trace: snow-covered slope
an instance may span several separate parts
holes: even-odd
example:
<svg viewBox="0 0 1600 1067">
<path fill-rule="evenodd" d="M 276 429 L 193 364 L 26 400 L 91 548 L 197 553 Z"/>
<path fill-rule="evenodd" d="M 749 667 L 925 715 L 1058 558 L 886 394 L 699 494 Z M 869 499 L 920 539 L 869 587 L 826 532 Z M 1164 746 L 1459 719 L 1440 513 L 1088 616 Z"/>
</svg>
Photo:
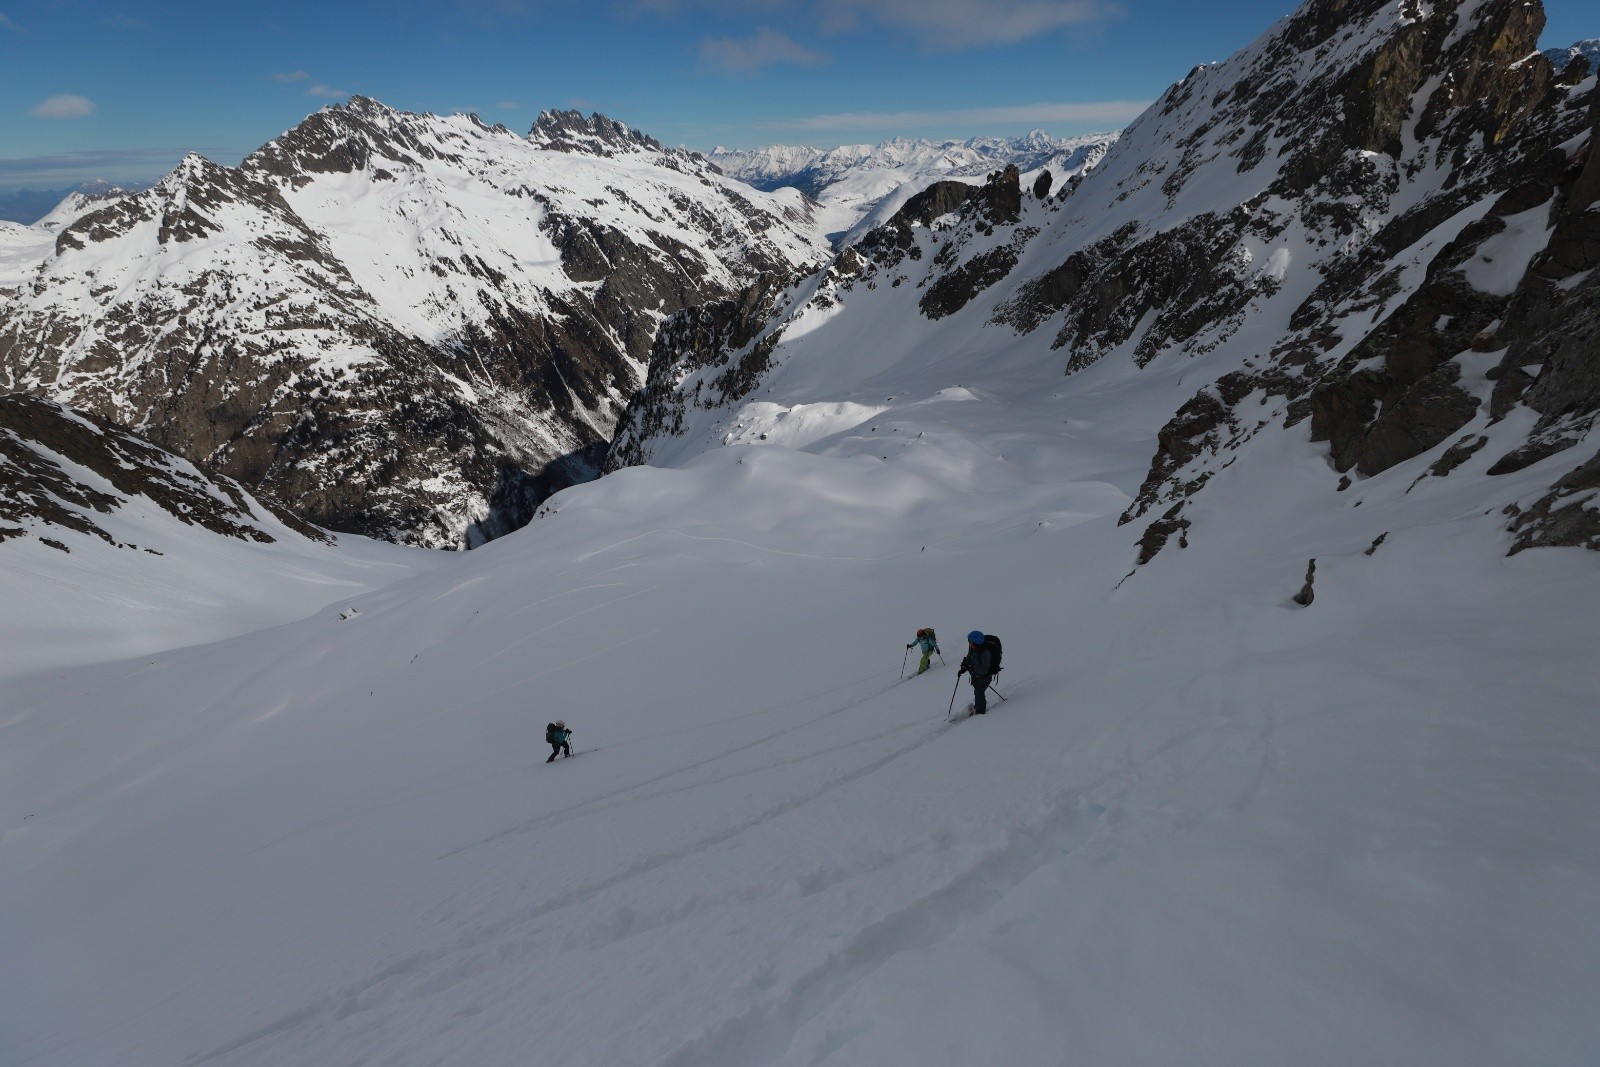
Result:
<svg viewBox="0 0 1600 1067">
<path fill-rule="evenodd" d="M 557 495 L 533 525 L 416 578 L 250 637 L 32 680 L 0 679 L 0 1026 L 10 1059 L 36 1067 L 72 1064 L 420 1063 L 902 1065 L 1083 1062 L 1273 1065 L 1289 1062 L 1578 1063 L 1600 1040 L 1595 1012 L 1600 783 L 1592 633 L 1596 556 L 1569 548 L 1494 558 L 1497 524 L 1457 482 L 1409 500 L 1399 479 L 1378 479 L 1331 515 L 1303 474 L 1322 465 L 1313 445 L 1246 454 L 1214 500 L 1228 525 L 1121 586 L 1130 535 L 1115 520 L 1139 484 L 1166 396 L 1129 365 L 1101 363 L 1052 396 L 1009 348 L 950 388 L 953 360 L 882 374 L 839 407 L 790 413 L 779 425 L 801 449 L 754 443 L 713 450 L 677 469 L 632 468 Z M 990 716 L 946 725 L 963 634 L 973 626 L 1002 635 L 1008 660 Z M 894 655 L 925 624 L 942 634 L 945 663 L 905 683 Z M 559 717 L 575 729 L 576 759 L 545 767 L 542 724 Z M 1307 551 L 1319 557 L 1314 604 L 1294 606 Z"/>
<path fill-rule="evenodd" d="M 763 274 L 821 259 L 827 250 L 798 192 L 760 193 L 605 117 L 546 112 L 526 138 L 472 118 L 406 114 L 359 97 L 319 112 L 230 169 L 192 155 L 151 191 L 70 199 L 28 233 L 50 235 L 48 242 L 8 236 L 0 249 L 0 388 L 25 389 L 113 418 L 188 458 L 279 496 L 299 513 L 329 527 L 436 545 L 466 545 L 518 525 L 549 490 L 586 476 L 635 386 L 661 316 L 727 293 Z"/>
<path fill-rule="evenodd" d="M 527 528 L 376 591 L 234 640 L 30 677 L 0 671 L 0 1016 L 4 1055 L 34 1067 L 80 1064 L 478 1063 L 968 1067 L 972 1064 L 1586 1063 L 1598 1046 L 1600 663 L 1592 652 L 1600 553 L 1559 546 L 1514 553 L 1503 502 L 1539 500 L 1592 441 L 1488 473 L 1593 362 L 1588 270 L 1594 81 L 1562 87 L 1532 49 L 1538 11 L 1519 4 L 1315 2 L 1224 65 L 1189 76 L 1066 196 L 1024 188 L 1018 171 L 930 186 L 821 274 L 763 283 L 665 322 L 620 458 L 650 460 L 553 496 Z M 1371 470 L 1372 441 L 1339 473 L 1338 449 L 1250 375 L 1304 369 L 1335 426 L 1341 382 L 1387 383 L 1399 422 L 1459 410 L 1449 391 L 1409 391 L 1448 362 L 1476 396 L 1494 367 L 1566 324 L 1495 421 L 1473 407 L 1474 450 L 1446 438 Z M 972 627 L 1004 638 L 1007 664 L 988 717 L 946 722 L 968 697 L 953 664 Z M 1154 521 L 1121 521 L 1179 471 L 1188 483 L 1161 549 Z M 892 655 L 928 624 L 942 635 L 945 662 L 906 682 Z M 1516 336 L 1506 347 L 1455 345 L 1461 323 L 1491 309 Z M 559 716 L 576 730 L 577 759 L 545 767 L 540 727 Z M 1392 343 L 1346 375 L 1335 368 L 1371 336 Z"/>
<path fill-rule="evenodd" d="M 933 141 L 898 138 L 875 145 L 851 145 L 828 149 L 781 145 L 749 150 L 715 149 L 708 157 L 728 174 L 762 189 L 798 188 L 819 202 L 818 220 L 827 232 L 839 237 L 857 230 L 869 214 L 885 220 L 908 198 L 937 180 L 966 179 L 979 183 L 988 173 L 1014 164 L 1032 180 L 1047 170 L 1058 183 L 1082 174 L 1099 162 L 1118 135 L 1111 133 L 1059 139 L 1036 130 L 1026 137 Z"/>
<path fill-rule="evenodd" d="M 431 555 L 347 536 L 338 541 L 286 515 L 277 515 L 230 481 L 210 479 L 189 464 L 101 420 L 34 397 L 0 394 L 0 601 L 0 675 L 10 676 L 133 656 L 215 640 L 304 616 L 340 596 L 356 596 L 437 564 Z"/>
<path fill-rule="evenodd" d="M 15 292 L 31 274 L 41 260 L 47 255 L 52 239 L 48 233 L 37 227 L 24 226 L 16 223 L 0 221 L 0 298 Z"/>
</svg>

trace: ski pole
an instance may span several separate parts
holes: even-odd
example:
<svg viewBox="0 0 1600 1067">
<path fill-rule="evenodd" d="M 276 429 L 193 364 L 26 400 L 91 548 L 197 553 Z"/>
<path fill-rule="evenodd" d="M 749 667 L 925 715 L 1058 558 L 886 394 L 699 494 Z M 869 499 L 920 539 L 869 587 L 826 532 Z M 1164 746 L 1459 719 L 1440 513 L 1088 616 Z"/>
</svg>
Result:
<svg viewBox="0 0 1600 1067">
<path fill-rule="evenodd" d="M 901 673 L 901 677 L 903 680 L 905 673 L 905 667 L 909 657 L 910 646 L 907 646 L 903 660 Z"/>
<path fill-rule="evenodd" d="M 956 693 L 959 688 L 961 677 L 958 673 L 955 686 L 953 689 L 949 707 L 947 710 L 947 722 L 953 712 L 953 706 Z"/>
<path fill-rule="evenodd" d="M 1007 699 L 1004 694 L 999 691 L 995 683 L 992 680 L 989 684 L 989 688 L 1003 701 Z"/>
</svg>

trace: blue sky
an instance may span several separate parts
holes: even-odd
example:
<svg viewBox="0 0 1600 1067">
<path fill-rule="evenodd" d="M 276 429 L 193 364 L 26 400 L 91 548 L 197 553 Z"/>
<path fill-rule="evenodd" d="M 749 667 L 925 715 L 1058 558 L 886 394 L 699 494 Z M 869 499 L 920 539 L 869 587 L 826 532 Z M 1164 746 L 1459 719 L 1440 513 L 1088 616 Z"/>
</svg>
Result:
<svg viewBox="0 0 1600 1067">
<path fill-rule="evenodd" d="M 666 141 L 698 148 L 796 142 L 826 146 L 904 136 L 937 138 L 1020 133 L 1036 127 L 1060 135 L 1119 128 L 1193 64 L 1225 58 L 1295 6 L 1292 0 L 1235 0 L 1217 5 L 1168 0 L 321 0 L 207 0 L 0 0 L 0 191 L 72 185 L 89 179 L 148 180 L 163 174 L 189 149 L 228 165 L 325 104 L 358 92 L 411 111 L 470 111 L 523 132 L 544 107 L 599 110 Z M 1592 0 L 1548 0 L 1547 47 L 1600 35 Z"/>
</svg>

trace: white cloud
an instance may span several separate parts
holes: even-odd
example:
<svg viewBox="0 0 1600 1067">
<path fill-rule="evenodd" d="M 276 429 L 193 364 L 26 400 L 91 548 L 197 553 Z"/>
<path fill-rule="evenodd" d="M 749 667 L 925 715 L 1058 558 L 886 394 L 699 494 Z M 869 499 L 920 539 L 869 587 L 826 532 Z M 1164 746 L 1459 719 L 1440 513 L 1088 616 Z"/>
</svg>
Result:
<svg viewBox="0 0 1600 1067">
<path fill-rule="evenodd" d="M 136 149 L 132 150 L 109 150 L 16 158 L 0 158 L 0 188 L 23 187 L 52 187 L 81 184 L 96 179 L 106 179 L 118 184 L 141 185 L 169 171 L 185 155 L 182 149 Z M 231 149 L 218 153 L 225 156 Z"/>
<path fill-rule="evenodd" d="M 296 70 L 287 72 L 274 72 L 271 76 L 272 80 L 283 83 L 292 83 L 309 81 L 310 77 L 309 73 L 303 70 Z"/>
<path fill-rule="evenodd" d="M 696 8 L 720 16 L 748 16 L 753 10 L 791 15 L 797 22 L 834 33 L 859 31 L 872 27 L 909 33 L 925 48 L 938 51 L 954 51 L 978 47 L 1012 44 L 1068 28 L 1092 28 L 1124 14 L 1121 0 L 615 0 L 616 6 L 624 12 L 672 17 Z"/>
<path fill-rule="evenodd" d="M 1045 103 L 946 110 L 884 112 L 856 112 L 818 115 L 765 123 L 770 128 L 801 130 L 888 129 L 918 129 L 959 127 L 986 128 L 1008 125 L 1089 124 L 1113 129 L 1123 127 L 1149 106 L 1149 101 L 1103 101 L 1086 103 Z"/>
<path fill-rule="evenodd" d="M 940 50 L 957 50 L 974 47 L 1015 43 L 1069 27 L 1087 27 L 1101 24 L 1123 13 L 1116 0 L 819 0 L 820 21 L 825 27 L 841 32 L 869 22 L 913 33 L 924 47 Z"/>
<path fill-rule="evenodd" d="M 779 64 L 802 65 L 813 66 L 829 62 L 827 57 L 803 46 L 785 34 L 769 28 L 762 28 L 752 37 L 746 40 L 727 38 L 706 39 L 701 43 L 700 54 L 702 63 L 709 68 L 734 74 L 754 74 L 764 67 Z"/>
<path fill-rule="evenodd" d="M 36 117 L 50 119 L 65 119 L 85 117 L 94 113 L 97 106 L 84 96 L 73 94 L 63 94 L 50 97 L 35 107 L 31 113 Z"/>
<path fill-rule="evenodd" d="M 346 90 L 335 88 L 318 82 L 307 89 L 306 95 L 321 99 L 341 99 L 352 95 Z"/>
</svg>

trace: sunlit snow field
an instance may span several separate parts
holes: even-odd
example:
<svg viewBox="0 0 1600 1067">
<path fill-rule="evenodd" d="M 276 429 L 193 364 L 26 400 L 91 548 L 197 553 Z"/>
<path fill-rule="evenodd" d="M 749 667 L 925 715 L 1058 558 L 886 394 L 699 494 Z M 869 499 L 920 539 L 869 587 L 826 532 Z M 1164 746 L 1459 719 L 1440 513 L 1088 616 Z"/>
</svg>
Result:
<svg viewBox="0 0 1600 1067">
<path fill-rule="evenodd" d="M 1584 1063 L 1599 1046 L 1600 729 L 1595 716 L 1595 555 L 1567 549 L 1504 556 L 1507 538 L 1468 479 L 1429 479 L 1407 497 L 1413 463 L 1335 495 L 1321 450 L 1290 432 L 1207 492 L 1191 539 L 1131 575 L 1139 525 L 1117 527 L 1187 368 L 1097 367 L 1046 393 L 1031 358 L 1001 350 L 967 375 L 956 348 L 909 371 L 883 350 L 846 397 L 784 379 L 732 427 L 812 400 L 795 443 L 734 444 L 565 491 L 532 526 L 471 553 L 443 556 L 346 544 L 395 568 L 383 589 L 330 585 L 318 611 L 294 581 L 239 564 L 259 585 L 213 642 L 180 627 L 167 650 L 71 666 L 50 659 L 51 637 L 8 614 L 0 709 L 0 1061 L 8 1065 L 337 1064 L 983 1064 Z M 1004 638 L 1007 664 L 989 717 L 947 723 L 964 633 L 976 627 Z M 113 572 L 125 557 L 80 537 L 71 556 L 8 544 L 3 596 L 89 565 Z M 903 646 L 926 624 L 938 628 L 945 656 L 927 676 L 901 681 Z M 559 716 L 575 730 L 575 759 L 546 767 L 542 727 Z M 1313 606 L 1293 605 L 1311 554 L 1319 560 Z M 220 572 L 193 579 L 227 601 L 236 580 Z M 96 605 L 69 588 L 53 618 Z"/>
</svg>

